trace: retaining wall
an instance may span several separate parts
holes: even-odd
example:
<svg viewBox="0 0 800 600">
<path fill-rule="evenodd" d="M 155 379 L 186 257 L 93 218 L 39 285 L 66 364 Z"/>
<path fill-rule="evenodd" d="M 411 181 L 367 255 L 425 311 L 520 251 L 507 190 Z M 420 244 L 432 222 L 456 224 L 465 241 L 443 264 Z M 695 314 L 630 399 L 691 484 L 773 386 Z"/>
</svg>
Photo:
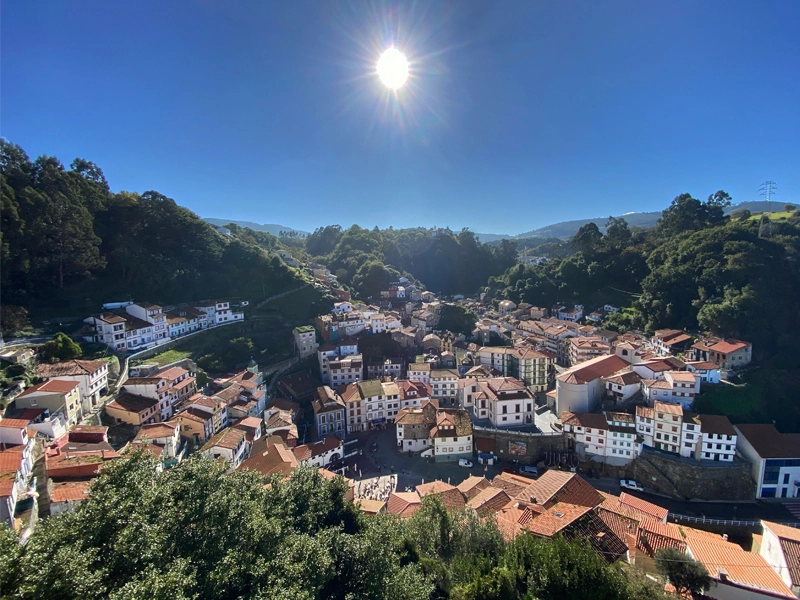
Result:
<svg viewBox="0 0 800 600">
<path fill-rule="evenodd" d="M 521 464 L 535 465 L 544 459 L 546 452 L 566 452 L 571 450 L 571 440 L 562 434 L 539 434 L 474 427 L 473 433 L 475 438 L 476 446 L 481 448 L 480 452 L 487 452 L 491 449 L 496 456 L 502 460 L 518 460 Z"/>
</svg>

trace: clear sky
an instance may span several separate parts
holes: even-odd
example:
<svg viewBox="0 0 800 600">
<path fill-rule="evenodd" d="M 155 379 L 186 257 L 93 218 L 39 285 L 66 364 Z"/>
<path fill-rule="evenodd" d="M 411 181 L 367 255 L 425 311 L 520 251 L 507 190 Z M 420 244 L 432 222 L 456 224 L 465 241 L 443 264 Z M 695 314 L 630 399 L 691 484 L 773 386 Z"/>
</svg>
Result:
<svg viewBox="0 0 800 600">
<path fill-rule="evenodd" d="M 778 201 L 800 202 L 800 0 L 543 1 L 333 2 L 294 0 L 289 2 L 45 0 L 2 2 L 0 134 L 35 155 L 56 155 L 66 164 L 79 155 L 102 166 L 113 190 L 157 190 L 203 216 L 277 223 L 305 230 L 332 223 L 387 227 L 432 226 L 468 227 L 478 232 L 517 233 L 562 220 L 661 209 L 685 190 L 701 198 L 722 187 L 737 201 L 757 199 L 759 185 L 768 178 L 779 183 Z M 393 44 L 407 54 L 411 66 L 409 82 L 394 95 L 384 89 L 374 70 L 380 52 Z"/>
</svg>

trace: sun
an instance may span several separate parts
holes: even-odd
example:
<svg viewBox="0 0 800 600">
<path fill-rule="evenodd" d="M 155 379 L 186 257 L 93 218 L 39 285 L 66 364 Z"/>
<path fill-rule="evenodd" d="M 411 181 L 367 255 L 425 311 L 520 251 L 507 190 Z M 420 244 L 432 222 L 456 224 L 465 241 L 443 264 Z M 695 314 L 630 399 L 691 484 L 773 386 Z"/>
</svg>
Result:
<svg viewBox="0 0 800 600">
<path fill-rule="evenodd" d="M 409 64 L 404 54 L 394 47 L 390 47 L 382 53 L 377 63 L 377 73 L 382 83 L 388 88 L 392 90 L 396 90 L 403 86 L 408 79 L 409 71 Z"/>
</svg>

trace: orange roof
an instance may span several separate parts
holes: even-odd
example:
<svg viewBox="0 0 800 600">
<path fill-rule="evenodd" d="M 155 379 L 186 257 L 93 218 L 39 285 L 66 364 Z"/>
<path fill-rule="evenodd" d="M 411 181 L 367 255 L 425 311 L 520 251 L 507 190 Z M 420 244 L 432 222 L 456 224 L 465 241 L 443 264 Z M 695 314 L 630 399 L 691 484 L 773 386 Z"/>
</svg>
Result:
<svg viewBox="0 0 800 600">
<path fill-rule="evenodd" d="M 79 383 L 75 381 L 53 379 L 33 386 L 27 389 L 16 397 L 21 398 L 36 392 L 67 393 L 78 387 Z"/>
<path fill-rule="evenodd" d="M 709 349 L 722 354 L 728 354 L 736 351 L 745 349 L 752 345 L 748 342 L 745 342 L 733 339 L 721 341 L 711 346 Z"/>
<path fill-rule="evenodd" d="M 468 502 L 467 506 L 473 509 L 482 517 L 495 513 L 502 509 L 511 499 L 509 495 L 501 489 L 491 487 L 487 487 L 481 491 Z"/>
<path fill-rule="evenodd" d="M 680 404 L 667 403 L 658 401 L 654 401 L 654 412 L 659 412 L 668 414 L 673 415 L 683 415 L 683 410 Z"/>
<path fill-rule="evenodd" d="M 668 510 L 659 506 L 631 495 L 624 492 L 622 492 L 619 497 L 620 504 L 631 508 L 663 522 L 665 521 L 668 515 Z"/>
<path fill-rule="evenodd" d="M 492 486 L 485 477 L 470 476 L 456 487 L 468 500 L 474 497 L 482 490 Z"/>
<path fill-rule="evenodd" d="M 687 527 L 681 527 L 687 545 L 692 556 L 705 566 L 712 578 L 720 580 L 724 576 L 728 583 L 753 591 L 760 591 L 789 599 L 796 598 L 777 573 L 775 573 L 762 556 L 744 550 L 736 544 L 729 542 L 718 536 Z"/>
<path fill-rule="evenodd" d="M 21 429 L 25 428 L 29 425 L 30 421 L 25 419 L 2 419 L 0 422 L 0 427 L 17 429 Z"/>
<path fill-rule="evenodd" d="M 548 510 L 532 519 L 525 524 L 524 528 L 535 534 L 546 537 L 551 537 L 590 511 L 590 507 L 575 505 L 567 503 L 557 503 Z"/>
<path fill-rule="evenodd" d="M 387 501 L 386 509 L 388 513 L 397 514 L 403 517 L 411 517 L 421 506 L 421 497 L 415 492 L 392 492 Z"/>
<path fill-rule="evenodd" d="M 573 384 L 585 384 L 600 378 L 609 376 L 629 366 L 627 362 L 615 355 L 603 355 L 581 363 L 573 367 L 561 374 L 557 376 L 560 381 Z"/>
<path fill-rule="evenodd" d="M 53 490 L 50 494 L 51 503 L 70 502 L 75 502 L 87 499 L 90 485 L 90 481 L 70 481 L 66 482 L 53 483 Z"/>
<path fill-rule="evenodd" d="M 446 508 L 451 509 L 462 508 L 465 504 L 465 500 L 463 495 L 456 487 L 441 481 L 436 481 L 416 486 L 416 490 L 421 498 L 430 495 L 437 495 Z"/>
</svg>

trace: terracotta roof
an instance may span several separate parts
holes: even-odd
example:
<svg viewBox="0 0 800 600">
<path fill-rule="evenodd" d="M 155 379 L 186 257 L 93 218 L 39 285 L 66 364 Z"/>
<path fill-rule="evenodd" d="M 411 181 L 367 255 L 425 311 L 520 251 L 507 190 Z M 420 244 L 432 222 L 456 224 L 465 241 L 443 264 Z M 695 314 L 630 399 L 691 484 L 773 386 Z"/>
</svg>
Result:
<svg viewBox="0 0 800 600">
<path fill-rule="evenodd" d="M 485 489 L 491 487 L 490 482 L 484 477 L 470 476 L 456 487 L 465 497 L 468 501 L 473 498 Z"/>
<path fill-rule="evenodd" d="M 615 355 L 603 355 L 578 364 L 561 374 L 556 378 L 563 382 L 574 384 L 585 384 L 602 377 L 606 377 L 615 373 L 627 367 L 628 363 L 621 358 Z"/>
<path fill-rule="evenodd" d="M 463 495 L 456 487 L 441 481 L 436 481 L 416 486 L 416 491 L 421 498 L 430 495 L 434 495 L 438 496 L 446 508 L 451 509 L 462 508 L 465 504 L 465 500 Z"/>
<path fill-rule="evenodd" d="M 696 370 L 718 370 L 719 366 L 715 363 L 708 361 L 698 361 L 694 362 L 686 362 L 687 367 L 691 367 Z"/>
<path fill-rule="evenodd" d="M 284 444 L 278 436 L 264 436 L 253 442 L 250 457 L 243 461 L 238 470 L 252 470 L 257 471 L 264 475 L 280 474 L 286 476 L 290 475 L 298 464 L 296 457 Z"/>
<path fill-rule="evenodd" d="M 720 580 L 722 573 L 728 582 L 753 591 L 762 591 L 788 599 L 795 598 L 792 592 L 786 585 L 778 574 L 774 572 L 762 556 L 744 550 L 736 544 L 729 542 L 718 536 L 686 527 L 681 527 L 687 545 L 693 557 L 705 566 L 712 578 Z"/>
<path fill-rule="evenodd" d="M 655 401 L 653 409 L 655 413 L 663 413 L 673 415 L 683 415 L 683 410 L 681 405 L 677 404 Z"/>
<path fill-rule="evenodd" d="M 699 375 L 691 372 L 683 371 L 669 371 L 664 374 L 669 377 L 674 381 L 686 382 L 695 383 L 699 379 Z"/>
<path fill-rule="evenodd" d="M 160 401 L 128 393 L 124 393 L 111 402 L 106 406 L 138 414 L 144 411 L 152 408 L 158 406 L 159 402 Z"/>
<path fill-rule="evenodd" d="M 524 528 L 534 534 L 546 537 L 551 537 L 590 511 L 590 507 L 558 502 L 546 511 L 532 519 L 525 524 Z"/>
<path fill-rule="evenodd" d="M 72 360 L 68 361 L 53 363 L 43 363 L 37 366 L 35 372 L 38 377 L 43 377 L 50 378 L 62 376 L 89 375 L 102 368 L 107 365 L 106 361 L 100 360 L 86 361 L 88 360 Z"/>
<path fill-rule="evenodd" d="M 16 419 L 4 418 L 0 420 L 0 427 L 4 428 L 23 429 L 29 425 L 30 421 L 25 419 Z"/>
<path fill-rule="evenodd" d="M 164 423 L 155 423 L 142 425 L 134 440 L 147 439 L 154 439 L 174 436 L 177 426 L 166 422 Z"/>
<path fill-rule="evenodd" d="M 491 483 L 492 487 L 493 487 L 505 490 L 510 496 L 514 497 L 528 487 L 535 480 L 511 473 L 506 473 L 504 472 L 494 477 Z"/>
<path fill-rule="evenodd" d="M 7 449 L 0 452 L 0 472 L 17 472 L 21 467 L 23 456 L 22 452 L 16 451 L 12 449 Z"/>
<path fill-rule="evenodd" d="M 620 504 L 631 508 L 660 521 L 664 521 L 668 514 L 668 510 L 659 506 L 636 497 L 626 493 L 622 492 L 619 497 Z"/>
<path fill-rule="evenodd" d="M 729 339 L 718 342 L 710 347 L 710 350 L 723 354 L 728 354 L 736 351 L 745 349 L 751 345 L 749 342 L 745 342 L 733 339 Z"/>
<path fill-rule="evenodd" d="M 516 496 L 520 500 L 546 506 L 555 502 L 562 502 L 594 508 L 603 502 L 603 496 L 594 488 L 577 474 L 551 470 L 546 472 Z"/>
<path fill-rule="evenodd" d="M 641 382 L 641 378 L 635 371 L 621 371 L 602 379 L 608 382 L 619 385 L 633 385 Z"/>
<path fill-rule="evenodd" d="M 411 517 L 421 506 L 421 497 L 415 492 L 392 492 L 389 497 L 386 504 L 386 509 L 388 513 L 400 515 L 402 517 Z"/>
<path fill-rule="evenodd" d="M 237 448 L 241 442 L 245 437 L 245 432 L 237 429 L 230 428 L 226 428 L 216 434 L 203 446 L 202 450 L 206 450 L 217 447 L 233 450 Z"/>
<path fill-rule="evenodd" d="M 52 503 L 69 502 L 77 502 L 82 501 L 88 498 L 88 492 L 90 485 L 90 481 L 66 481 L 64 482 L 54 483 L 52 492 L 50 494 L 50 499 Z"/>
<path fill-rule="evenodd" d="M 635 421 L 634 416 L 628 413 L 607 411 L 605 414 L 607 421 L 624 422 L 633 424 Z"/>
<path fill-rule="evenodd" d="M 771 458 L 800 458 L 800 446 L 796 434 L 782 434 L 771 424 L 744 424 L 735 426 L 736 430 L 750 443 L 762 459 Z"/>
<path fill-rule="evenodd" d="M 606 430 L 608 429 L 608 424 L 605 415 L 593 413 L 573 413 L 565 411 L 561 413 L 561 418 L 562 424 L 567 425 L 585 427 Z"/>
<path fill-rule="evenodd" d="M 311 459 L 324 453 L 342 447 L 342 442 L 333 435 L 328 435 L 323 440 L 309 444 L 305 444 L 291 449 L 297 459 L 300 462 Z"/>
<path fill-rule="evenodd" d="M 649 407 L 641 406 L 636 406 L 636 416 L 639 417 L 653 419 L 654 417 L 654 409 Z"/>
<path fill-rule="evenodd" d="M 467 506 L 475 510 L 479 516 L 483 517 L 494 514 L 503 508 L 512 499 L 504 490 L 491 487 L 487 487 L 469 500 Z"/>
<path fill-rule="evenodd" d="M 27 389 L 16 397 L 19 398 L 27 396 L 35 392 L 63 393 L 67 393 L 78 387 L 79 383 L 76 381 L 53 379 L 37 384 Z"/>
<path fill-rule="evenodd" d="M 794 527 L 790 527 L 766 521 L 762 521 L 762 526 L 772 531 L 778 537 L 790 575 L 790 578 L 794 586 L 800 585 L 800 529 Z"/>
</svg>

